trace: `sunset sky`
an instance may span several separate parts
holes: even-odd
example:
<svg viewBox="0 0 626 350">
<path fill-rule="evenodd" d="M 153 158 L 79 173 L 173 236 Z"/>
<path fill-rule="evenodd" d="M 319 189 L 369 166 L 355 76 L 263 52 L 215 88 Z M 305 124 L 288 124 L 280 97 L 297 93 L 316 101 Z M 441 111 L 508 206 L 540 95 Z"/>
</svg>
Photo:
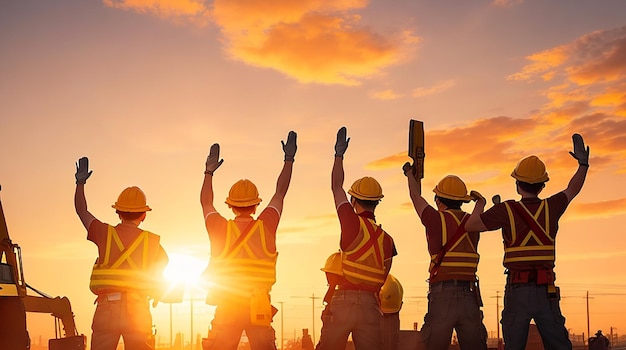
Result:
<svg viewBox="0 0 626 350">
<path fill-rule="evenodd" d="M 423 228 L 412 206 L 401 167 L 406 160 L 409 119 L 424 120 L 426 135 L 426 155 L 423 193 L 431 205 L 434 185 L 447 174 L 455 174 L 486 197 L 517 198 L 511 172 L 520 159 L 533 153 L 545 161 L 550 178 L 542 195 L 551 195 L 565 188 L 578 163 L 569 155 L 572 133 L 581 133 L 592 151 L 587 182 L 562 219 L 557 242 L 557 283 L 561 288 L 566 327 L 576 334 L 587 333 L 585 293 L 589 291 L 591 333 L 613 327 L 626 335 L 626 271 L 626 229 L 626 2 L 615 0 L 486 0 L 480 1 L 368 0 L 101 0 L 5 0 L 0 2 L 0 192 L 11 239 L 21 246 L 27 283 L 52 296 L 67 296 L 71 300 L 79 330 L 90 338 L 95 296 L 88 289 L 91 266 L 97 254 L 73 208 L 75 161 L 87 155 L 93 173 L 85 186 L 89 210 L 100 220 L 114 224 L 119 221 L 111 206 L 123 188 L 136 185 L 144 190 L 152 209 L 142 227 L 158 234 L 173 261 L 185 261 L 195 271 L 208 261 L 209 244 L 199 200 L 205 161 L 211 144 L 219 142 L 224 163 L 214 175 L 215 205 L 225 217 L 233 217 L 223 202 L 232 183 L 246 177 L 259 186 L 262 210 L 271 198 L 283 160 L 281 144 L 291 129 L 298 133 L 298 151 L 277 239 L 279 255 L 272 301 L 283 309 L 285 339 L 315 325 L 315 340 L 319 339 L 321 300 L 326 282 L 320 269 L 329 254 L 338 249 L 339 227 L 329 186 L 337 130 L 344 125 L 351 140 L 345 156 L 346 190 L 357 177 L 372 176 L 380 181 L 385 197 L 376 212 L 378 221 L 394 237 L 398 252 L 391 271 L 404 285 L 405 298 L 400 320 L 403 329 L 421 326 L 426 309 L 428 255 Z M 479 271 L 487 330 L 496 333 L 496 295 L 503 296 L 502 240 L 499 232 L 486 232 L 481 237 Z M 213 310 L 203 304 L 204 292 L 194 290 L 194 333 L 206 334 Z M 55 335 L 51 316 L 29 314 L 29 330 L 34 343 Z M 172 305 L 174 331 L 191 335 L 189 292 L 185 303 Z M 170 309 L 166 303 L 152 309 L 159 342 L 168 343 Z M 281 339 L 280 313 L 273 323 Z"/>
</svg>

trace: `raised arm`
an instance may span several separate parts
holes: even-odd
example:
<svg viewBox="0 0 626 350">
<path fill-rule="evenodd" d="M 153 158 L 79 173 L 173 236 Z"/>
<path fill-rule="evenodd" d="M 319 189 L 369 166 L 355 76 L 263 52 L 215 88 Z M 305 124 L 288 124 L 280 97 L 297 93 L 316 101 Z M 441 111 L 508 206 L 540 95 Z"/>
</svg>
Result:
<svg viewBox="0 0 626 350">
<path fill-rule="evenodd" d="M 480 216 L 484 211 L 486 203 L 486 199 L 477 191 L 472 190 L 470 193 L 470 197 L 475 201 L 475 205 L 473 210 L 465 225 L 465 229 L 469 232 L 479 232 L 488 230 L 482 220 Z M 494 202 L 495 205 L 495 199 Z"/>
<path fill-rule="evenodd" d="M 577 170 L 569 181 L 568 186 L 563 192 L 565 193 L 570 202 L 581 190 L 584 184 L 589 166 L 589 146 L 585 147 L 583 139 L 580 134 L 574 134 L 572 136 L 574 152 L 569 152 L 578 162 L 579 165 Z"/>
<path fill-rule="evenodd" d="M 283 167 L 278 177 L 275 194 L 271 199 L 268 205 L 277 209 L 279 213 L 282 213 L 284 200 L 290 184 L 292 174 L 293 164 L 295 160 L 295 156 L 297 149 L 297 133 L 293 131 L 290 131 L 287 138 L 287 142 L 281 141 L 284 154 L 284 162 Z"/>
<path fill-rule="evenodd" d="M 205 218 L 209 213 L 217 211 L 216 210 L 213 203 L 214 199 L 214 195 L 212 181 L 215 170 L 220 167 L 223 162 L 223 159 L 219 159 L 220 148 L 219 144 L 216 143 L 211 146 L 210 151 L 205 164 L 205 174 L 200 196 L 200 200 Z"/>
<path fill-rule="evenodd" d="M 424 210 L 428 205 L 428 204 L 421 194 L 421 178 L 420 174 L 416 174 L 416 170 L 420 168 L 407 162 L 402 167 L 403 172 L 407 177 L 410 197 L 414 206 L 416 212 L 420 218 Z"/>
<path fill-rule="evenodd" d="M 335 147 L 335 153 L 333 166 L 331 174 L 331 188 L 335 204 L 335 207 L 344 202 L 347 202 L 347 195 L 343 188 L 344 180 L 343 155 L 347 149 L 350 139 L 346 137 L 347 131 L 345 127 L 341 127 L 338 132 Z"/>
<path fill-rule="evenodd" d="M 84 187 L 88 178 L 92 175 L 92 171 L 89 171 L 88 158 L 86 157 L 81 157 L 76 164 L 76 174 L 75 172 L 76 186 L 74 200 L 75 210 L 85 228 L 88 229 L 91 223 L 95 218 L 88 210 L 87 203 L 84 191 Z"/>
</svg>

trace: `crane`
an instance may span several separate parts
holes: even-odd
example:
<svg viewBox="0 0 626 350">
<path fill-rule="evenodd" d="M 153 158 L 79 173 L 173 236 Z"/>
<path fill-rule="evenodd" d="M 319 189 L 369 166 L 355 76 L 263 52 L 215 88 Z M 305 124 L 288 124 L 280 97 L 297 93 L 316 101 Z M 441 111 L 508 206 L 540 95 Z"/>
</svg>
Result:
<svg viewBox="0 0 626 350">
<path fill-rule="evenodd" d="M 86 350 L 86 337 L 78 333 L 69 299 L 65 297 L 51 297 L 33 288 L 25 281 L 22 261 L 21 248 L 10 239 L 2 204 L 0 199 L 0 335 L 3 350 L 26 350 L 30 348 L 30 341 L 26 324 L 26 312 L 50 313 L 57 322 L 56 337 L 49 340 L 49 350 Z M 40 295 L 28 295 L 28 289 L 32 290 Z"/>
</svg>

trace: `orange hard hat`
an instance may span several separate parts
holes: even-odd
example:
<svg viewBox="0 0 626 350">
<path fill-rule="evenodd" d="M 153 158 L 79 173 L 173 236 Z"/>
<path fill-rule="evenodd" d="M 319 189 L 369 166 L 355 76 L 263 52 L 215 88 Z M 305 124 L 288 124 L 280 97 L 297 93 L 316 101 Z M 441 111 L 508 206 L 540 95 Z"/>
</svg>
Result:
<svg viewBox="0 0 626 350">
<path fill-rule="evenodd" d="M 467 189 L 465 184 L 458 176 L 452 175 L 448 175 L 441 180 L 432 191 L 439 197 L 455 200 L 466 202 L 468 202 L 472 199 L 467 193 Z"/>
<path fill-rule="evenodd" d="M 257 188 L 251 181 L 246 179 L 243 179 L 236 182 L 231 188 L 225 202 L 233 207 L 246 207 L 258 204 L 262 201 L 259 195 Z"/>
<path fill-rule="evenodd" d="M 132 186 L 125 189 L 120 193 L 116 202 L 112 207 L 121 212 L 144 212 L 152 210 L 146 203 L 146 197 L 144 193 L 140 188 L 136 186 Z"/>
<path fill-rule="evenodd" d="M 327 259 L 324 266 L 321 270 L 327 273 L 335 274 L 338 275 L 343 276 L 342 261 L 342 257 L 341 252 L 338 251 L 330 255 Z"/>
<path fill-rule="evenodd" d="M 385 282 L 381 288 L 379 295 L 381 303 L 381 311 L 384 313 L 394 313 L 400 311 L 402 305 L 403 293 L 403 288 L 397 278 L 390 274 L 388 274 Z"/>
<path fill-rule="evenodd" d="M 512 177 L 520 181 L 532 184 L 536 183 L 540 183 L 549 181 L 548 173 L 547 173 L 545 165 L 537 156 L 531 155 L 521 160 L 517 165 L 511 174 Z"/>
<path fill-rule="evenodd" d="M 352 185 L 348 192 L 352 196 L 359 199 L 363 200 L 374 201 L 379 200 L 384 197 L 382 192 L 382 188 L 378 182 L 378 181 L 371 177 L 363 177 L 363 178 L 356 180 Z"/>
</svg>

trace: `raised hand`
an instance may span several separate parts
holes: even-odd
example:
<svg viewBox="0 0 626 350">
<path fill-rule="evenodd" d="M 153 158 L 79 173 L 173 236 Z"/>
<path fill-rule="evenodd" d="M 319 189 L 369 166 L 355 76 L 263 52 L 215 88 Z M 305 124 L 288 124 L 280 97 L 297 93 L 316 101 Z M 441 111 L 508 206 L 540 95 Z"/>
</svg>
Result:
<svg viewBox="0 0 626 350">
<path fill-rule="evenodd" d="M 76 180 L 76 184 L 85 184 L 87 179 L 91 176 L 92 172 L 93 171 L 89 171 L 89 162 L 87 157 L 81 157 L 76 164 L 76 171 L 75 176 Z"/>
<path fill-rule="evenodd" d="M 589 146 L 585 147 L 583 139 L 581 135 L 576 133 L 572 135 L 573 145 L 573 152 L 571 151 L 569 152 L 574 158 L 578 160 L 579 165 L 585 166 L 589 166 L 588 160 L 589 158 Z"/>
<path fill-rule="evenodd" d="M 206 165 L 205 174 L 213 175 L 214 171 L 218 168 L 220 167 L 223 162 L 223 159 L 219 159 L 220 148 L 219 144 L 216 143 L 211 146 L 209 155 L 208 156 L 206 161 Z"/>
<path fill-rule="evenodd" d="M 338 130 L 337 134 L 337 138 L 335 146 L 335 157 L 342 157 L 343 159 L 343 156 L 348 147 L 348 145 L 350 140 L 351 139 L 346 137 L 347 132 L 346 127 L 342 127 Z"/>
<path fill-rule="evenodd" d="M 297 146 L 296 142 L 297 138 L 297 133 L 293 131 L 290 131 L 288 135 L 287 141 L 285 144 L 285 142 L 281 140 L 282 147 L 285 155 L 284 160 L 293 162 L 295 160 L 294 157 L 296 153 L 297 149 Z"/>
</svg>

